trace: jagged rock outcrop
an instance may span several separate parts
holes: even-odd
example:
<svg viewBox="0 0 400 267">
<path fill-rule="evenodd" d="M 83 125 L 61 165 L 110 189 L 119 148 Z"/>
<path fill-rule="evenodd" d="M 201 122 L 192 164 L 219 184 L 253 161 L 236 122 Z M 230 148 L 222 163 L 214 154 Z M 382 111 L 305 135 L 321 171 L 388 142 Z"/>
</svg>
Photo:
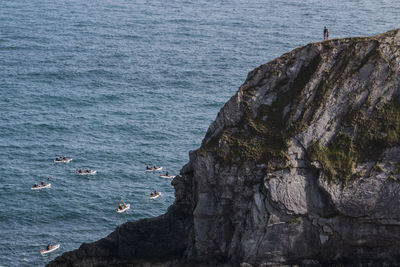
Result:
<svg viewBox="0 0 400 267">
<path fill-rule="evenodd" d="M 252 71 L 245 82 L 221 110 L 209 129 L 200 148 L 190 153 L 190 162 L 182 168 L 181 174 L 172 181 L 176 191 L 176 200 L 164 216 L 123 224 L 107 237 L 95 243 L 83 244 L 78 250 L 65 253 L 47 266 L 217 266 L 266 266 L 270 264 L 327 264 L 331 263 L 380 265 L 387 264 L 400 265 L 400 103 L 400 30 L 394 30 L 381 35 L 371 37 L 339 39 L 310 44 L 292 51 Z M 155 245 L 151 241 L 153 235 L 163 239 Z"/>
</svg>

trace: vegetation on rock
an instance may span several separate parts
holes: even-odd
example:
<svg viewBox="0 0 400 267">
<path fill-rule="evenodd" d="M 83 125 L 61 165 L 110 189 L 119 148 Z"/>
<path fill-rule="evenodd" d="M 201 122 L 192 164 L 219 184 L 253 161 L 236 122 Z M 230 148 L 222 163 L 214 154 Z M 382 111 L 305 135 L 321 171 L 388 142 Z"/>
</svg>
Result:
<svg viewBox="0 0 400 267">
<path fill-rule="evenodd" d="M 382 168 L 378 164 L 384 150 L 396 146 L 400 146 L 400 98 L 398 97 L 393 101 L 376 107 L 369 116 L 361 109 L 349 111 L 343 118 L 342 125 L 344 128 L 351 129 L 353 136 L 342 132 L 336 134 L 327 146 L 323 146 L 319 141 L 313 143 L 307 150 L 310 160 L 320 162 L 323 167 L 326 177 L 330 180 L 348 182 L 352 176 L 354 165 L 359 162 L 376 161 L 375 167 L 371 170 L 377 172 L 382 172 Z"/>
<path fill-rule="evenodd" d="M 339 132 L 331 141 L 327 146 L 321 145 L 319 141 L 311 145 L 308 150 L 308 153 L 310 160 L 320 162 L 324 170 L 326 177 L 330 180 L 336 181 L 339 179 L 346 183 L 350 179 L 353 172 L 354 165 L 354 161 L 355 153 L 353 141 L 351 136 L 343 132 Z"/>
<path fill-rule="evenodd" d="M 257 163 L 269 163 L 273 159 L 279 159 L 286 162 L 287 157 L 285 153 L 288 147 L 288 141 L 293 132 L 299 130 L 298 124 L 291 124 L 288 118 L 294 114 L 285 113 L 285 108 L 291 104 L 294 99 L 300 99 L 302 93 L 304 88 L 309 81 L 321 62 L 321 57 L 317 54 L 309 63 L 301 68 L 296 78 L 291 83 L 287 78 L 283 78 L 279 84 L 274 90 L 281 92 L 276 100 L 270 106 L 261 104 L 254 119 L 250 103 L 253 93 L 252 89 L 240 90 L 245 100 L 245 111 L 240 122 L 233 128 L 227 128 L 222 131 L 216 136 L 207 142 L 208 135 L 203 141 L 200 151 L 203 155 L 208 151 L 213 151 L 221 163 L 242 163 L 251 160 Z M 287 89 L 282 88 L 287 86 Z"/>
</svg>

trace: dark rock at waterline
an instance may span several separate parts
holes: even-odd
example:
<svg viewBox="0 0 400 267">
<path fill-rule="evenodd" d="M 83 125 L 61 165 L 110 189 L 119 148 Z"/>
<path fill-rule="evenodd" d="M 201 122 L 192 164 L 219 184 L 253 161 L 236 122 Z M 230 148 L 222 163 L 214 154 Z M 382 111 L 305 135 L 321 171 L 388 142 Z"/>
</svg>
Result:
<svg viewBox="0 0 400 267">
<path fill-rule="evenodd" d="M 181 174 L 172 181 L 177 199 L 164 216 L 123 224 L 107 237 L 56 258 L 49 266 L 262 266 L 286 264 L 317 265 L 321 264 L 366 265 L 400 265 L 400 259 L 400 111 L 400 31 L 394 30 L 378 36 L 338 39 L 309 44 L 296 49 L 250 72 L 246 81 L 220 111 L 216 119 L 211 125 L 199 149 L 190 153 L 190 162 L 182 168 Z"/>
</svg>

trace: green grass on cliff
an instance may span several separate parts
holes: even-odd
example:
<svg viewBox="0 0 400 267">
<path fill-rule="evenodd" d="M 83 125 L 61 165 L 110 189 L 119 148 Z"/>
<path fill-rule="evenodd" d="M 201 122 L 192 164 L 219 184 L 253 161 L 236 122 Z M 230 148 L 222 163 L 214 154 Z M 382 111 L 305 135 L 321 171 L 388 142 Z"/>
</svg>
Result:
<svg viewBox="0 0 400 267">
<path fill-rule="evenodd" d="M 346 182 L 350 179 L 353 172 L 354 165 L 355 161 L 355 151 L 353 142 L 351 136 L 345 133 L 339 132 L 331 141 L 327 146 L 323 146 L 319 141 L 311 145 L 307 151 L 309 156 L 310 160 L 314 161 L 318 161 L 322 166 L 325 174 L 328 179 L 332 181 L 336 181 L 339 179 L 344 182 Z"/>
<path fill-rule="evenodd" d="M 342 119 L 342 126 L 347 129 L 352 129 L 354 136 L 341 132 L 337 133 L 331 140 L 328 145 L 324 146 L 318 141 L 312 144 L 307 151 L 310 160 L 320 162 L 323 168 L 327 179 L 331 181 L 340 181 L 347 183 L 353 176 L 353 169 L 355 164 L 359 162 L 375 161 L 376 163 L 372 171 L 379 173 L 382 169 L 378 163 L 385 149 L 397 146 L 400 146 L 400 99 L 399 97 L 393 101 L 383 105 L 377 106 L 369 116 L 361 109 L 349 111 Z"/>
<path fill-rule="evenodd" d="M 356 111 L 350 111 L 344 118 L 343 125 L 356 129 L 355 134 L 356 138 L 355 141 L 357 160 L 361 162 L 363 161 L 372 160 L 377 161 L 381 156 L 382 152 L 386 149 L 391 147 L 400 146 L 400 99 L 398 96 L 395 100 L 380 106 L 378 105 L 373 112 L 369 116 L 360 109 Z"/>
</svg>

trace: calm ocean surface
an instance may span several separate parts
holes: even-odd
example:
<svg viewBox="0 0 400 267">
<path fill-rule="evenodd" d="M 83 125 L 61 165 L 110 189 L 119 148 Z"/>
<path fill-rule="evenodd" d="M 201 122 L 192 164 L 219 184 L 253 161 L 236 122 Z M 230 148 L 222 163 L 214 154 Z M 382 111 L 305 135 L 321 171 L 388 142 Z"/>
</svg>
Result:
<svg viewBox="0 0 400 267">
<path fill-rule="evenodd" d="M 245 80 L 248 72 L 292 49 L 322 39 L 323 26 L 328 26 L 332 38 L 375 34 L 399 27 L 400 0 L 366 1 L 271 1 L 196 1 L 156 0 L 150 1 L 92 0 L 52 1 L 1 0 L 0 6 L 0 266 L 43 266 L 63 252 L 78 248 L 82 242 L 91 242 L 106 236 L 122 223 L 163 214 L 174 200 L 174 191 L 168 180 L 144 171 L 146 162 L 166 167 L 175 175 L 188 160 L 188 151 L 198 148 L 208 127 L 224 104 Z M 51 176 L 51 190 L 31 191 L 30 186 Z M 52 242 L 61 243 L 61 249 L 47 256 L 41 256 L 39 251 Z M 133 207 L 125 214 L 116 214 L 117 203 L 121 198 Z M 96 176 L 79 176 L 74 173 L 77 168 L 90 168 L 98 171 Z M 74 158 L 70 164 L 53 163 L 56 153 Z M 155 189 L 162 192 L 163 196 L 156 200 L 149 200 L 148 194 Z"/>
</svg>

